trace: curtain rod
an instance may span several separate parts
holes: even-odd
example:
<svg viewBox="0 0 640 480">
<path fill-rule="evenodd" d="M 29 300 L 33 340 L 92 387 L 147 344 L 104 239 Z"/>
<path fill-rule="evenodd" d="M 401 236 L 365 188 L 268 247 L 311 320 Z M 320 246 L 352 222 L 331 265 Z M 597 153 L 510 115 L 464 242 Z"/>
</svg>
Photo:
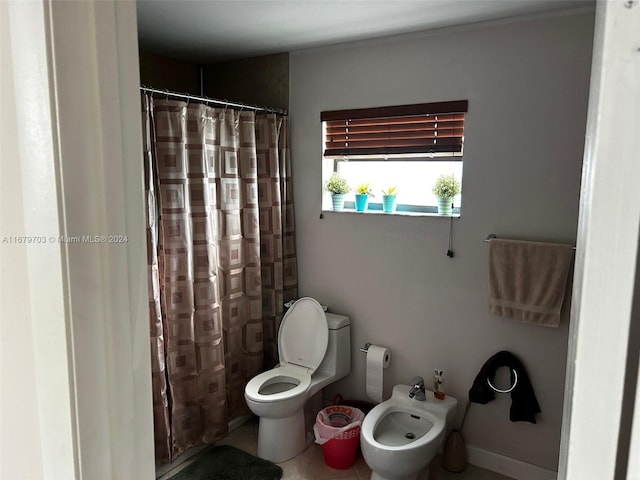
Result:
<svg viewBox="0 0 640 480">
<path fill-rule="evenodd" d="M 202 102 L 206 104 L 213 103 L 213 104 L 222 105 L 234 108 L 244 109 L 248 109 L 263 112 L 272 113 L 280 115 L 288 115 L 286 110 L 244 104 L 237 102 L 232 102 L 225 100 L 212 99 L 205 96 L 199 96 L 183 93 L 169 92 L 171 91 L 157 89 L 144 86 L 140 86 L 140 90 L 146 93 L 164 95 L 168 97 L 180 98 L 190 100 L 194 100 Z"/>
</svg>

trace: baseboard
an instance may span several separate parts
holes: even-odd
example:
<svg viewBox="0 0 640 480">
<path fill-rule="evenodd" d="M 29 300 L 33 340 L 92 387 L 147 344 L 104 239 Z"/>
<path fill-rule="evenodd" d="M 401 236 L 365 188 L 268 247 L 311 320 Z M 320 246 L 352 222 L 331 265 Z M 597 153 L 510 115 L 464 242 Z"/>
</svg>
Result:
<svg viewBox="0 0 640 480">
<path fill-rule="evenodd" d="M 468 461 L 470 464 L 519 480 L 557 480 L 557 472 L 529 463 L 476 447 L 468 445 L 466 446 Z"/>
</svg>

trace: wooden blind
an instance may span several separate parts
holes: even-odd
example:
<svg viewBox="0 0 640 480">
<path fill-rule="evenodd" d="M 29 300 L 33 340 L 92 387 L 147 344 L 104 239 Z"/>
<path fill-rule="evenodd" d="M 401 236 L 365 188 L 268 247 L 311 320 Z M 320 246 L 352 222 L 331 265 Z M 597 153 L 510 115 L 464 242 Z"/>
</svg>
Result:
<svg viewBox="0 0 640 480">
<path fill-rule="evenodd" d="M 321 112 L 321 120 L 326 123 L 325 156 L 369 155 L 383 155 L 417 153 L 462 152 L 464 132 L 464 119 L 469 103 L 465 101 L 431 103 L 400 106 Z"/>
</svg>

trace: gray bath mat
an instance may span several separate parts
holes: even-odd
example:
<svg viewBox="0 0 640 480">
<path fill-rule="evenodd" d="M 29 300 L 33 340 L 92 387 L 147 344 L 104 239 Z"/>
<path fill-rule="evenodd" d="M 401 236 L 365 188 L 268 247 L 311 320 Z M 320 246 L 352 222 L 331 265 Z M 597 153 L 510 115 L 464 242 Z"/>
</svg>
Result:
<svg viewBox="0 0 640 480">
<path fill-rule="evenodd" d="M 282 478 L 282 468 L 271 462 L 254 456 L 231 446 L 216 446 L 202 454 L 204 455 L 168 480 L 277 480 Z"/>
</svg>

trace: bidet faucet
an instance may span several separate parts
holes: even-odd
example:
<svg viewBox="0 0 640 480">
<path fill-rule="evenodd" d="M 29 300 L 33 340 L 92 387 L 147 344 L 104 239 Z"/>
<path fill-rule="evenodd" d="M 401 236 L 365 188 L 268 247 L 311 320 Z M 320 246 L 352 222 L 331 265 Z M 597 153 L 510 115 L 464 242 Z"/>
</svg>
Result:
<svg viewBox="0 0 640 480">
<path fill-rule="evenodd" d="M 426 399 L 425 390 L 425 386 L 423 378 L 419 376 L 415 376 L 411 382 L 412 386 L 409 391 L 409 397 L 419 401 L 425 401 Z"/>
</svg>

